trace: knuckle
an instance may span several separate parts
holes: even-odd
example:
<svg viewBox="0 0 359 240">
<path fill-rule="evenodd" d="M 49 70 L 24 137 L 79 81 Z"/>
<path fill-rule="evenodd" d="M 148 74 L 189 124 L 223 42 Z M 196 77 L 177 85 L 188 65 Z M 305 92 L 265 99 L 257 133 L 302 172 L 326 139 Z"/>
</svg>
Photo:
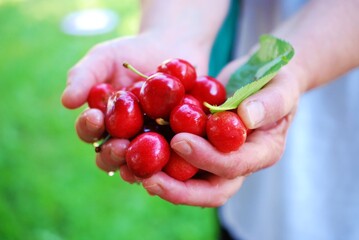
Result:
<svg viewBox="0 0 359 240">
<path fill-rule="evenodd" d="M 250 164 L 250 161 L 241 161 L 238 157 L 234 156 L 233 157 L 229 159 L 226 161 L 225 172 L 223 175 L 224 176 L 228 179 L 232 180 L 233 179 L 237 178 L 239 176 L 243 176 L 253 172 L 254 171 L 254 167 L 253 164 Z"/>
<path fill-rule="evenodd" d="M 210 207 L 218 207 L 222 206 L 227 202 L 230 197 L 230 196 L 227 191 L 226 191 L 223 189 L 216 189 L 218 190 L 216 195 L 210 199 L 208 200 L 208 204 L 206 204 Z"/>
<path fill-rule="evenodd" d="M 74 66 L 68 70 L 67 75 L 68 79 L 72 79 L 73 77 L 73 76 L 77 75 L 80 69 L 79 69 L 78 65 L 76 65 Z"/>
<path fill-rule="evenodd" d="M 222 206 L 227 202 L 230 197 L 230 195 L 228 191 L 224 188 L 219 185 L 215 185 L 217 186 L 214 186 L 213 192 L 215 192 L 215 194 L 211 196 L 208 196 L 207 203 L 206 205 L 210 207 L 218 207 Z"/>
<path fill-rule="evenodd" d="M 282 116 L 285 115 L 286 110 L 285 107 L 286 102 L 285 97 L 279 87 L 273 87 L 271 90 L 270 94 L 268 94 L 268 98 L 271 99 L 267 101 L 263 101 L 263 103 L 265 110 L 265 115 L 266 113 L 265 119 L 270 120 L 267 122 L 272 122 L 276 120 Z"/>
<path fill-rule="evenodd" d="M 249 161 L 245 161 L 241 162 L 238 166 L 236 170 L 237 172 L 237 176 L 245 176 L 249 175 L 257 170 L 258 166 L 253 165 L 255 164 L 250 164 Z"/>
<path fill-rule="evenodd" d="M 106 46 L 105 43 L 99 43 L 95 44 L 93 47 L 92 46 L 88 52 L 88 55 L 96 54 L 100 54 L 101 53 L 105 50 L 106 50 Z"/>
<path fill-rule="evenodd" d="M 220 194 L 215 200 L 213 203 L 213 207 L 218 207 L 222 206 L 228 201 L 229 197 L 225 194 Z"/>
<path fill-rule="evenodd" d="M 225 175 L 227 179 L 233 179 L 240 175 L 240 173 L 238 169 L 238 167 L 230 167 L 232 168 L 228 168 L 226 171 Z"/>
</svg>

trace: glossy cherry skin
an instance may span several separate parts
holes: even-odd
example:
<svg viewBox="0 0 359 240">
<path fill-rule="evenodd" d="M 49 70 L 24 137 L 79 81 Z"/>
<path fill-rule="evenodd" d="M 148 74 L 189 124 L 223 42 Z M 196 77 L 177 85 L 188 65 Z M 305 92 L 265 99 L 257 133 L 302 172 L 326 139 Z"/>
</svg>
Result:
<svg viewBox="0 0 359 240">
<path fill-rule="evenodd" d="M 138 80 L 140 81 L 135 82 L 128 87 L 127 86 L 127 91 L 130 91 L 131 92 L 139 98 L 140 92 L 141 89 L 143 84 L 146 81 L 142 80 Z"/>
<path fill-rule="evenodd" d="M 222 83 L 220 82 L 216 79 L 212 77 L 208 76 L 202 76 L 198 78 L 197 79 L 193 88 L 190 92 L 190 94 L 199 100 L 202 104 L 206 102 L 212 105 L 221 105 L 226 99 L 226 90 Z M 207 108 L 203 105 L 202 105 L 204 110 L 208 113 L 209 112 Z"/>
<path fill-rule="evenodd" d="M 180 156 L 175 152 L 171 150 L 171 155 L 169 160 L 165 167 L 163 168 L 163 172 L 167 173 L 170 176 L 180 181 L 185 181 L 193 177 L 199 170 L 199 169 L 188 162 Z"/>
<path fill-rule="evenodd" d="M 137 98 L 133 93 L 126 91 L 120 90 L 115 93 L 110 97 L 108 101 L 107 110 L 105 116 L 105 125 L 106 129 L 111 136 L 117 138 L 122 138 L 129 139 L 135 136 L 142 129 L 143 123 L 143 113 L 140 106 L 139 102 Z"/>
<path fill-rule="evenodd" d="M 172 109 L 184 98 L 185 90 L 183 84 L 176 78 L 170 75 L 163 73 L 157 73 L 152 75 L 146 80 L 141 89 L 139 99 L 143 110 L 149 117 L 154 119 L 159 118 L 168 118 Z"/>
<path fill-rule="evenodd" d="M 104 113 L 106 112 L 108 98 L 113 94 L 115 90 L 114 89 L 111 84 L 105 83 L 101 83 L 93 86 L 90 90 L 87 100 L 87 102 L 90 108 L 96 108 L 100 110 Z"/>
<path fill-rule="evenodd" d="M 207 137 L 210 143 L 218 150 L 222 152 L 229 152 L 234 151 L 239 149 L 245 141 L 247 136 L 247 131 L 245 125 L 237 114 L 229 111 L 222 111 L 224 112 L 219 112 L 209 116 L 206 127 Z"/>
<path fill-rule="evenodd" d="M 177 78 L 181 81 L 185 88 L 186 92 L 190 91 L 193 87 L 197 77 L 196 70 L 192 64 L 185 60 L 176 58 L 172 58 L 165 61 L 160 65 L 158 66 L 157 70 L 158 72 L 162 72 L 176 77 Z"/>
<path fill-rule="evenodd" d="M 198 99 L 191 95 L 187 94 L 185 94 L 185 95 L 181 102 L 179 103 L 181 104 L 185 104 L 194 105 L 198 106 L 202 108 L 202 104 L 200 103 Z"/>
<path fill-rule="evenodd" d="M 172 129 L 175 133 L 185 132 L 194 134 L 200 136 L 206 136 L 206 128 L 207 116 L 200 106 L 193 105 L 187 104 L 183 104 L 175 107 L 172 111 L 170 117 L 170 125 Z"/>
<path fill-rule="evenodd" d="M 153 132 L 147 132 L 139 135 L 134 139 L 132 140 L 126 153 L 126 161 L 129 168 L 136 177 L 143 178 L 147 178 L 160 171 L 167 163 L 170 157 L 170 147 L 168 143 L 164 137 L 160 134 Z"/>
</svg>

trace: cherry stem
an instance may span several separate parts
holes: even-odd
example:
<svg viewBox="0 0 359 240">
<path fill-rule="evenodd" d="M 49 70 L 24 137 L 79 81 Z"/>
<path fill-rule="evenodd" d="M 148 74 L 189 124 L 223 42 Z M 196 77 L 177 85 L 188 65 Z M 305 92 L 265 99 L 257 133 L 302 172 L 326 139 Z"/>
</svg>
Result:
<svg viewBox="0 0 359 240">
<path fill-rule="evenodd" d="M 129 63 L 125 62 L 124 64 L 123 62 L 123 67 L 124 67 L 130 70 L 136 74 L 142 77 L 148 79 L 146 78 L 150 77 L 142 73 L 131 65 Z"/>
<path fill-rule="evenodd" d="M 162 118 L 159 118 L 155 119 L 155 120 L 158 125 L 163 125 L 161 126 L 165 125 L 169 125 L 170 123 Z"/>
<path fill-rule="evenodd" d="M 101 149 L 102 145 L 106 143 L 111 137 L 112 136 L 108 134 L 105 138 L 97 142 L 93 143 L 93 145 L 95 148 L 95 152 L 97 153 L 101 152 Z"/>
</svg>

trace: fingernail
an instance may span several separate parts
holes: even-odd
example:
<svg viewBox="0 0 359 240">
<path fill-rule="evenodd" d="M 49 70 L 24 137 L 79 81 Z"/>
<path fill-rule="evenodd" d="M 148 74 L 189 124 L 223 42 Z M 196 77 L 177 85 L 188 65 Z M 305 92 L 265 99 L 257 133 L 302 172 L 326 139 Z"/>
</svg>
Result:
<svg viewBox="0 0 359 240">
<path fill-rule="evenodd" d="M 256 127 L 260 122 L 264 120 L 265 115 L 265 111 L 264 106 L 261 101 L 252 101 L 246 104 L 246 106 L 247 120 L 248 118 L 250 125 L 249 127 Z"/>
<path fill-rule="evenodd" d="M 171 146 L 178 154 L 183 155 L 190 155 L 192 152 L 192 148 L 190 144 L 186 141 L 180 141 L 175 143 Z"/>
<path fill-rule="evenodd" d="M 161 185 L 155 184 L 147 186 L 146 187 L 147 192 L 151 195 L 161 195 L 163 191 L 163 189 L 159 186 Z"/>
<path fill-rule="evenodd" d="M 68 92 L 71 91 L 70 87 L 67 85 L 63 91 L 62 96 L 62 98 L 67 97 L 69 95 Z"/>
<path fill-rule="evenodd" d="M 66 83 L 66 85 L 64 91 L 65 92 L 70 90 L 72 86 L 71 87 L 72 83 L 72 80 L 69 78 Z"/>
<path fill-rule="evenodd" d="M 86 116 L 86 126 L 89 131 L 94 132 L 98 131 L 99 129 L 100 123 L 101 125 L 100 118 L 98 117 L 90 116 Z"/>
<path fill-rule="evenodd" d="M 123 164 L 125 161 L 123 151 L 119 151 L 115 148 L 112 148 L 111 146 L 110 155 L 111 159 L 112 159 L 119 164 Z"/>
</svg>

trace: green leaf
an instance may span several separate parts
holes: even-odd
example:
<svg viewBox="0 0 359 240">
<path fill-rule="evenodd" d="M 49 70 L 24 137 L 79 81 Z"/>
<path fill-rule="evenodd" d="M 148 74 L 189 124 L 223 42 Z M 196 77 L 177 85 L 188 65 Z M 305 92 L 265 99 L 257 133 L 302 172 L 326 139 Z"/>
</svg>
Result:
<svg viewBox="0 0 359 240">
<path fill-rule="evenodd" d="M 231 76 L 229 82 L 226 87 L 228 95 L 232 95 L 232 97 L 228 98 L 225 103 L 219 106 L 215 106 L 205 103 L 212 113 L 234 109 L 245 99 L 251 95 L 257 92 L 266 85 L 269 81 L 273 79 L 280 69 L 290 61 L 294 54 L 294 48 L 287 42 L 270 35 L 262 35 L 259 40 L 259 49 L 251 56 L 247 62 L 236 70 Z"/>
</svg>

